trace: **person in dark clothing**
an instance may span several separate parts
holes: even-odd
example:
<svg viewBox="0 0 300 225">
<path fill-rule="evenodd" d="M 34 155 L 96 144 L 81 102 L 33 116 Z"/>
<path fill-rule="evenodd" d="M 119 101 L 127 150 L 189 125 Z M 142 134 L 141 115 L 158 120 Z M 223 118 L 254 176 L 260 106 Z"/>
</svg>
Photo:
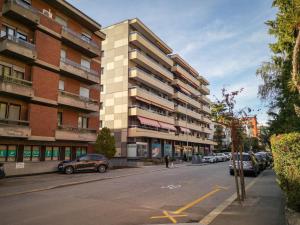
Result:
<svg viewBox="0 0 300 225">
<path fill-rule="evenodd" d="M 165 159 L 166 168 L 169 168 L 169 155 L 167 155 L 164 157 Z"/>
</svg>

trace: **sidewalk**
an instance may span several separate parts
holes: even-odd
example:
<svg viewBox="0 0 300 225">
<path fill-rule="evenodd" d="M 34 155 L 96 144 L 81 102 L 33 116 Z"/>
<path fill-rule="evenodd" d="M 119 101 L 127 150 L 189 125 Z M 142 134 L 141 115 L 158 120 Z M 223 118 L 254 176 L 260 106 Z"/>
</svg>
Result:
<svg viewBox="0 0 300 225">
<path fill-rule="evenodd" d="M 285 225 L 284 208 L 285 204 L 282 192 L 276 182 L 276 178 L 274 172 L 271 170 L 266 170 L 258 179 L 256 183 L 247 191 L 247 198 L 241 207 L 240 203 L 234 202 L 228 207 L 218 216 L 209 225 L 228 225 L 226 224 L 235 225 Z"/>
<path fill-rule="evenodd" d="M 135 168 L 128 168 L 108 170 L 106 173 L 89 172 L 77 173 L 68 175 L 61 173 L 56 173 L 36 175 L 18 177 L 14 177 L 6 178 L 0 180 L 0 198 L 9 196 L 41 191 L 68 186 L 75 185 L 103 180 L 113 179 L 118 178 L 139 174 L 150 173 L 156 171 L 166 170 L 165 165 L 154 165 L 152 166 L 147 166 Z M 173 169 L 188 165 L 184 163 L 182 164 L 176 164 Z"/>
</svg>

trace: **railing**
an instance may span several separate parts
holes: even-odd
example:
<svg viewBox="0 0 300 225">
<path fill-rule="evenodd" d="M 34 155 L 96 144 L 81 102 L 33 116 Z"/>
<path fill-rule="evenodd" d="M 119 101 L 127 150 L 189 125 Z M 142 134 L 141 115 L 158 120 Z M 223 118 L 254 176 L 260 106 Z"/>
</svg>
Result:
<svg viewBox="0 0 300 225">
<path fill-rule="evenodd" d="M 21 85 L 26 86 L 32 87 L 30 86 L 32 86 L 32 82 L 25 80 L 13 77 L 12 76 L 0 75 L 0 80 L 7 82 Z"/>
<path fill-rule="evenodd" d="M 6 35 L 1 37 L 1 40 L 7 40 L 12 41 L 23 46 L 32 50 L 35 50 L 35 45 L 26 41 L 23 40 L 15 36 L 10 35 L 6 34 Z"/>
<path fill-rule="evenodd" d="M 8 125 L 17 126 L 21 126 L 28 127 L 29 125 L 29 121 L 19 120 L 15 120 L 0 118 L 0 124 Z"/>
<path fill-rule="evenodd" d="M 136 31 L 133 31 L 129 33 L 132 34 L 137 34 L 141 36 L 141 38 L 142 38 L 155 48 L 155 49 L 165 56 L 170 59 L 171 58 L 167 55 L 160 49 L 156 46 L 149 40 L 140 33 Z"/>
<path fill-rule="evenodd" d="M 95 42 L 91 40 L 84 39 L 80 34 L 65 26 L 64 27 L 63 25 L 62 30 L 70 34 L 76 38 L 81 40 L 93 46 L 94 47 L 99 48 L 99 47 L 96 42 Z"/>
<path fill-rule="evenodd" d="M 132 68 L 130 68 L 129 71 L 131 71 L 135 70 L 139 71 L 143 73 L 147 76 L 149 76 L 149 77 L 154 79 L 164 85 L 169 85 L 167 83 L 162 81 L 158 79 L 153 75 L 146 72 L 136 67 Z"/>
<path fill-rule="evenodd" d="M 97 131 L 97 129 L 85 128 L 81 128 L 68 125 L 58 125 L 58 129 L 61 130 L 74 132 L 79 133 L 96 133 Z"/>
<path fill-rule="evenodd" d="M 63 95 L 68 96 L 72 98 L 81 100 L 88 103 L 96 103 L 97 105 L 98 101 L 93 99 L 82 96 L 72 93 L 60 90 L 60 93 Z"/>
<path fill-rule="evenodd" d="M 128 128 L 138 128 L 151 131 L 155 131 L 165 133 L 172 134 L 170 135 L 175 134 L 174 130 L 173 132 L 170 130 L 167 131 L 167 130 L 157 127 L 153 127 L 144 125 L 129 125 Z"/>
<path fill-rule="evenodd" d="M 169 100 L 170 99 L 166 99 L 149 91 L 140 87 L 136 86 L 134 87 L 129 88 L 132 89 L 136 89 L 151 95 L 153 96 L 169 102 L 171 103 L 175 103 L 174 102 Z"/>
<path fill-rule="evenodd" d="M 8 0 L 8 4 L 10 2 L 15 3 L 20 6 L 28 10 L 29 10 L 34 13 L 40 13 L 40 12 L 39 10 L 34 8 L 30 5 L 27 4 L 20 0 Z"/>
<path fill-rule="evenodd" d="M 158 112 L 154 110 L 149 109 L 144 107 L 142 107 L 138 105 L 132 105 L 134 106 L 129 106 L 129 109 L 136 108 L 144 110 L 148 112 L 149 112 L 163 116 L 168 117 L 168 116 L 162 113 Z"/>
<path fill-rule="evenodd" d="M 77 68 L 85 71 L 91 74 L 91 75 L 98 76 L 99 76 L 99 73 L 96 71 L 92 69 L 82 66 L 82 65 L 75 62 L 69 59 L 65 58 L 61 58 L 60 61 L 65 63 L 66 64 L 70 65 Z"/>
<path fill-rule="evenodd" d="M 136 49 L 134 49 L 129 52 L 129 53 L 133 52 L 137 52 L 141 54 L 149 60 L 155 64 L 171 76 L 173 77 L 173 74 L 164 67 L 154 60 L 141 51 Z"/>
</svg>

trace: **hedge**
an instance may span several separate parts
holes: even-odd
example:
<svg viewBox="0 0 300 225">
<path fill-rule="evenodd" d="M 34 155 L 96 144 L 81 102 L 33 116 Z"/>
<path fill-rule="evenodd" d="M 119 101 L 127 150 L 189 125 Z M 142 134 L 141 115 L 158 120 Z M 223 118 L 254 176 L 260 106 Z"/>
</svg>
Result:
<svg viewBox="0 0 300 225">
<path fill-rule="evenodd" d="M 272 136 L 271 140 L 271 144 L 274 161 L 274 168 L 277 175 L 279 184 L 282 189 L 286 194 L 287 198 L 287 203 L 288 207 L 300 212 L 300 133 L 290 133 L 276 136 Z"/>
</svg>

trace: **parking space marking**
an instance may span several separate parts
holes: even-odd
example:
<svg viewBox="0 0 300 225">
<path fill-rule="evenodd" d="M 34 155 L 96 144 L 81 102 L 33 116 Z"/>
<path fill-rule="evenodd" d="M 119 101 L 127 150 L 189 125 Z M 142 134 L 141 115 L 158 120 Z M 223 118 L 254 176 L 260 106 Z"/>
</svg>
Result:
<svg viewBox="0 0 300 225">
<path fill-rule="evenodd" d="M 176 222 L 178 221 L 174 218 L 181 217 L 185 217 L 188 215 L 182 214 L 182 213 L 188 209 L 193 207 L 206 199 L 211 196 L 222 190 L 226 190 L 227 188 L 216 185 L 213 189 L 213 190 L 209 192 L 197 199 L 176 210 L 172 212 L 164 210 L 162 216 L 154 216 L 149 218 L 152 219 L 160 219 L 164 218 L 168 219 L 174 224 L 178 223 Z"/>
</svg>

